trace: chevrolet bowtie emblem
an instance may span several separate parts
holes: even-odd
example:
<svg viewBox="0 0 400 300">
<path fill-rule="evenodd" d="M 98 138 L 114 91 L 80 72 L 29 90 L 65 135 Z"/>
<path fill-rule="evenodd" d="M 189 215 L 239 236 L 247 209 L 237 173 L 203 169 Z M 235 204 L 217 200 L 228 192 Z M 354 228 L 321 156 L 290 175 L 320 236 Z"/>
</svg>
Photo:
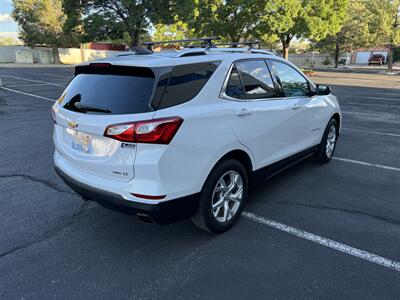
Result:
<svg viewBox="0 0 400 300">
<path fill-rule="evenodd" d="M 68 126 L 73 129 L 77 128 L 78 127 L 78 123 L 74 122 L 75 121 L 70 121 L 69 123 L 68 121 Z"/>
</svg>

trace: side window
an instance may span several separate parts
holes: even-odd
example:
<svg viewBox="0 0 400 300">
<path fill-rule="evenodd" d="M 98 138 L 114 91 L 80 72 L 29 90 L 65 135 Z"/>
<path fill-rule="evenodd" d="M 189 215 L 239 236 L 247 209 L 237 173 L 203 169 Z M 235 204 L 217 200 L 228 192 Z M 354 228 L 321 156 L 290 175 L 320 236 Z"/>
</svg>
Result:
<svg viewBox="0 0 400 300">
<path fill-rule="evenodd" d="M 199 93 L 220 64 L 220 62 L 204 62 L 206 63 L 201 63 L 182 65 L 175 66 L 172 73 L 168 86 L 165 91 L 161 102 L 157 109 L 169 107 L 181 104 L 191 100 L 199 94 Z"/>
<path fill-rule="evenodd" d="M 237 63 L 236 67 L 239 73 L 244 87 L 245 93 L 247 99 L 259 99 L 276 97 L 277 95 L 275 87 L 270 73 L 265 61 L 263 60 L 255 60 L 253 61 L 245 61 Z"/>
<path fill-rule="evenodd" d="M 245 95 L 241 81 L 239 75 L 235 66 L 234 66 L 229 77 L 225 91 L 225 94 L 228 96 L 239 99 L 246 99 Z"/>
<path fill-rule="evenodd" d="M 273 68 L 280 81 L 285 97 L 289 97 L 310 96 L 310 89 L 308 81 L 297 71 L 293 68 L 287 64 L 274 61 L 272 61 Z"/>
</svg>

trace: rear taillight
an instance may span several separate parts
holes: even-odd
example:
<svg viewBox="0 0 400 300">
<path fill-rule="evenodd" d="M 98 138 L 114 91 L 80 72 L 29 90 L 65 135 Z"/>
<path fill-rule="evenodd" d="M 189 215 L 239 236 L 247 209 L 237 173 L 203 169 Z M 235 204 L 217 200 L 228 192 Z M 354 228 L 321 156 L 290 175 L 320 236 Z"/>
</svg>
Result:
<svg viewBox="0 0 400 300">
<path fill-rule="evenodd" d="M 179 117 L 172 117 L 168 118 L 162 118 L 145 121 L 141 121 L 111 125 L 108 126 L 105 131 L 104 136 L 126 142 L 144 143 L 161 144 L 169 144 L 175 135 L 183 121 L 183 119 Z"/>
</svg>

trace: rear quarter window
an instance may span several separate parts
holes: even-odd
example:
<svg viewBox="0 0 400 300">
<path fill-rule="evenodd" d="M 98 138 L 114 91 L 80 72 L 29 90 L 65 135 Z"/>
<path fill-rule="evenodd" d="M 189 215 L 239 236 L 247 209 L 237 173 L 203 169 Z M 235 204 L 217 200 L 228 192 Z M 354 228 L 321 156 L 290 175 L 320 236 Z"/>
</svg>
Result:
<svg viewBox="0 0 400 300">
<path fill-rule="evenodd" d="M 175 66 L 173 70 L 167 87 L 160 103 L 157 108 L 159 109 L 173 106 L 181 104 L 191 100 L 196 97 L 208 81 L 221 62 L 206 62 L 204 63 L 188 64 Z"/>
</svg>

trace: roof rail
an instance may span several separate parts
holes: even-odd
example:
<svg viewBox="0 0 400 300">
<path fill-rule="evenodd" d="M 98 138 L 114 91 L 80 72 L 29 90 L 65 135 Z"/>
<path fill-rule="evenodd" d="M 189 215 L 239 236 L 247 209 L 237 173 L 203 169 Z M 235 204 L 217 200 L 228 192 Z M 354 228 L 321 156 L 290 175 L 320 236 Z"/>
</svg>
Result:
<svg viewBox="0 0 400 300">
<path fill-rule="evenodd" d="M 146 42 L 141 44 L 145 46 L 146 46 L 148 50 L 152 51 L 152 47 L 155 45 L 165 44 L 178 43 L 198 42 L 200 41 L 206 44 L 208 48 L 210 48 L 214 47 L 213 40 L 219 40 L 222 38 L 218 37 L 208 37 L 204 38 L 195 38 L 191 39 L 173 40 L 168 41 L 152 42 Z"/>
<path fill-rule="evenodd" d="M 237 46 L 241 45 L 248 46 L 250 50 L 251 49 L 254 48 L 253 45 L 258 45 L 258 48 L 260 48 L 260 41 L 247 41 L 243 42 L 236 42 L 222 43 L 214 44 L 214 46 Z"/>
</svg>

